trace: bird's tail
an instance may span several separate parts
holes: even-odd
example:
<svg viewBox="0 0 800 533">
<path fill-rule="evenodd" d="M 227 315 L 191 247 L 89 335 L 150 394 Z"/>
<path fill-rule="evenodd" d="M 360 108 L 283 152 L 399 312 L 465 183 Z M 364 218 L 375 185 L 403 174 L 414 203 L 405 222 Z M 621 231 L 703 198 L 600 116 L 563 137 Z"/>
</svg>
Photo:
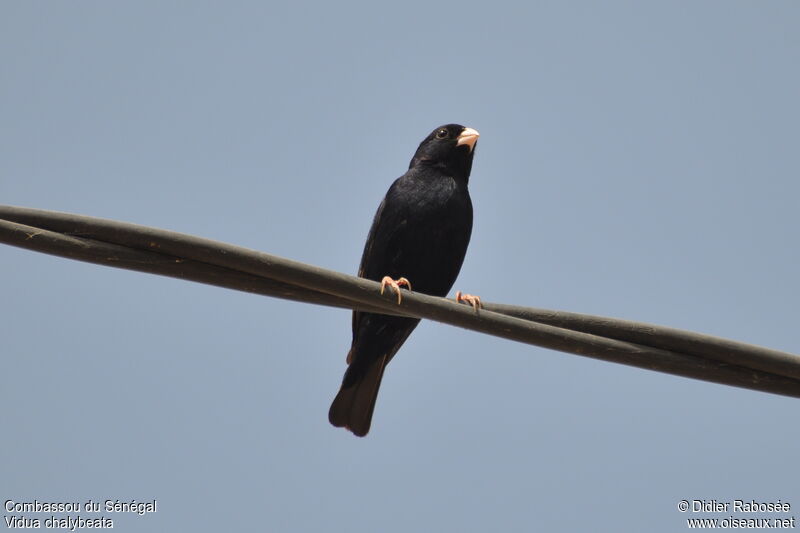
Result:
<svg viewBox="0 0 800 533">
<path fill-rule="evenodd" d="M 329 422 L 336 427 L 344 427 L 359 437 L 365 436 L 369 431 L 378 393 L 385 367 L 389 358 L 385 355 L 376 360 L 354 380 L 345 375 L 345 379 L 329 410 Z M 347 370 L 354 370 L 352 366 Z"/>
</svg>

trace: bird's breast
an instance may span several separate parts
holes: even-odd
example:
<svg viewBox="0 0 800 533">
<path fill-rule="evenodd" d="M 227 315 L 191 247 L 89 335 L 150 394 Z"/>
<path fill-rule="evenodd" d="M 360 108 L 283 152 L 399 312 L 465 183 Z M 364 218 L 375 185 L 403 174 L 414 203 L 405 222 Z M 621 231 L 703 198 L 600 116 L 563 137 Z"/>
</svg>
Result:
<svg viewBox="0 0 800 533">
<path fill-rule="evenodd" d="M 466 188 L 446 183 L 431 183 L 415 187 L 412 194 L 405 194 L 405 205 L 394 229 L 395 233 L 387 251 L 389 262 L 396 270 L 397 275 L 407 277 L 415 290 L 436 295 L 445 295 L 453 284 L 462 264 L 470 237 L 472 225 L 472 207 Z"/>
</svg>

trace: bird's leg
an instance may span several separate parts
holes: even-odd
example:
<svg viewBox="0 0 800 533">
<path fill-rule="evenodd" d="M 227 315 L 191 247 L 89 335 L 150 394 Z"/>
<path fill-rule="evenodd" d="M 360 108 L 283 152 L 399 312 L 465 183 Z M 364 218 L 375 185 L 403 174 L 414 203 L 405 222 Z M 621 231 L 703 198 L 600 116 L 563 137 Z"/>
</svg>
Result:
<svg viewBox="0 0 800 533">
<path fill-rule="evenodd" d="M 475 311 L 482 307 L 481 300 L 479 296 L 462 293 L 461 291 L 457 291 L 455 299 L 458 303 L 465 302 L 472 306 Z"/>
<path fill-rule="evenodd" d="M 398 306 L 401 302 L 402 296 L 401 297 L 400 286 L 406 286 L 411 291 L 411 284 L 407 278 L 401 277 L 399 279 L 395 280 L 388 276 L 383 276 L 381 283 L 381 294 L 384 294 L 384 289 L 388 286 L 392 288 L 396 292 L 398 300 Z"/>
</svg>

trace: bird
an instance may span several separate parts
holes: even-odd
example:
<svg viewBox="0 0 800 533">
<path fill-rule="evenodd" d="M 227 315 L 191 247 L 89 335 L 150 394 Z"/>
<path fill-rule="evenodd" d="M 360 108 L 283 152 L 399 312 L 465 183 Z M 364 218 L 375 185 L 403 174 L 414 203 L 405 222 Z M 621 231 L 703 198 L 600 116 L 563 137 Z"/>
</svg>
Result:
<svg viewBox="0 0 800 533">
<path fill-rule="evenodd" d="M 358 273 L 359 277 L 381 282 L 381 294 L 387 287 L 396 293 L 398 304 L 402 301 L 401 287 L 430 295 L 444 297 L 453 286 L 464 260 L 472 232 L 473 211 L 468 184 L 479 133 L 474 129 L 457 124 L 447 124 L 434 129 L 419 145 L 406 172 L 392 183 L 375 214 L 363 252 Z M 379 389 L 386 366 L 419 323 L 421 319 L 354 311 L 352 317 L 352 343 L 346 359 L 348 365 L 339 390 L 329 409 L 329 421 L 333 426 L 346 428 L 358 437 L 366 436 L 369 431 Z M 480 304 L 480 298 L 458 291 L 456 301 L 465 301 L 477 309 Z"/>
</svg>

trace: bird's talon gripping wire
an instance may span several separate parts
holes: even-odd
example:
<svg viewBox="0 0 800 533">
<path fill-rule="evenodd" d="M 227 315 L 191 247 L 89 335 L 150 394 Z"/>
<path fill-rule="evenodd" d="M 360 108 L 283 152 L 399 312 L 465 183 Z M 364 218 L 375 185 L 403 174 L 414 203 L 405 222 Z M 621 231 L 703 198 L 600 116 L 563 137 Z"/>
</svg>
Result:
<svg viewBox="0 0 800 533">
<path fill-rule="evenodd" d="M 383 295 L 384 291 L 387 286 L 391 287 L 397 294 L 397 302 L 400 306 L 402 298 L 400 288 L 402 286 L 406 286 L 411 291 L 411 284 L 409 280 L 403 277 L 401 277 L 395 280 L 388 276 L 384 276 L 381 282 L 381 295 Z"/>
<path fill-rule="evenodd" d="M 479 296 L 468 294 L 462 293 L 461 291 L 457 291 L 456 296 L 456 300 L 458 303 L 465 302 L 472 306 L 475 311 L 478 311 L 482 306 L 481 300 Z"/>
</svg>

